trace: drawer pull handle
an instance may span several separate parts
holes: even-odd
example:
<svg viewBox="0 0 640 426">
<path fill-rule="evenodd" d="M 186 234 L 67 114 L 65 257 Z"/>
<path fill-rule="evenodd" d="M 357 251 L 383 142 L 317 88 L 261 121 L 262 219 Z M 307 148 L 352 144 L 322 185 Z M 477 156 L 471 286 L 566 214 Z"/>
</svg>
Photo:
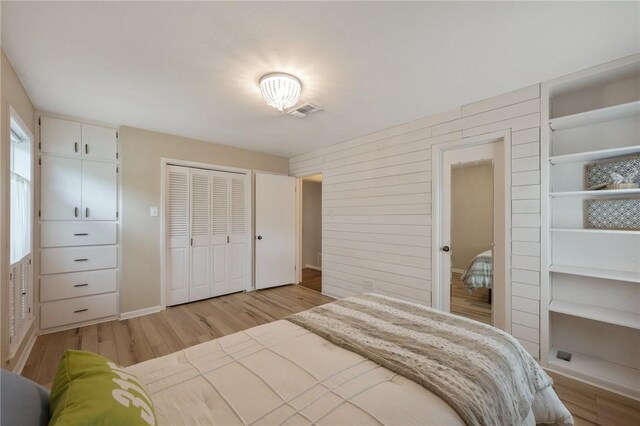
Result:
<svg viewBox="0 0 640 426">
<path fill-rule="evenodd" d="M 80 259 L 74 259 L 75 262 L 82 262 L 90 260 L 86 258 L 82 258 Z"/>
<path fill-rule="evenodd" d="M 89 285 L 88 283 L 84 283 L 82 284 L 77 284 L 72 287 L 74 287 L 78 288 L 79 287 L 84 287 Z"/>
<path fill-rule="evenodd" d="M 74 236 L 87 236 L 90 234 L 86 233 L 75 233 Z"/>
<path fill-rule="evenodd" d="M 74 313 L 79 313 L 88 311 L 88 309 L 87 308 L 83 309 L 75 310 Z"/>
</svg>

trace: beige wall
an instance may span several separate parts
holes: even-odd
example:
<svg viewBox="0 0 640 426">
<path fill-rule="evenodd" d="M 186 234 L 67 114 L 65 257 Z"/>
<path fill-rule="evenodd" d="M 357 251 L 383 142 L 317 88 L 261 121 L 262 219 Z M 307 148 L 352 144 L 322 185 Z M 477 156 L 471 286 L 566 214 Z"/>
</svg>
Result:
<svg viewBox="0 0 640 426">
<path fill-rule="evenodd" d="M 452 265 L 453 269 L 465 269 L 476 255 L 490 248 L 493 241 L 493 166 L 489 164 L 458 168 L 453 169 L 451 175 L 451 231 Z"/>
<path fill-rule="evenodd" d="M 157 206 L 161 208 L 161 157 L 256 170 L 281 173 L 289 173 L 288 159 L 280 157 L 191 139 L 129 127 L 121 127 L 120 132 L 120 149 L 122 161 L 122 246 L 123 260 L 120 287 L 120 311 L 124 313 L 160 305 L 161 217 L 149 217 L 149 206 Z"/>
<path fill-rule="evenodd" d="M 306 265 L 317 266 L 321 266 L 318 260 L 318 256 L 321 252 L 322 240 L 322 182 L 303 181 L 302 202 L 302 268 Z"/>
<path fill-rule="evenodd" d="M 10 212 L 9 205 L 9 165 L 10 143 L 9 104 L 13 107 L 30 130 L 34 134 L 35 116 L 35 110 L 33 105 L 8 59 L 3 51 L 1 51 L 1 86 L 0 90 L 1 108 L 1 123 L 0 178 L 0 201 L 0 238 L 1 244 L 0 249 L 1 305 L 1 340 L 0 351 L 1 367 L 13 370 L 16 361 L 21 355 L 33 329 L 32 327 L 12 360 L 7 360 L 9 346 L 8 333 L 8 291 L 9 285 L 8 281 L 9 251 L 9 216 Z"/>
</svg>

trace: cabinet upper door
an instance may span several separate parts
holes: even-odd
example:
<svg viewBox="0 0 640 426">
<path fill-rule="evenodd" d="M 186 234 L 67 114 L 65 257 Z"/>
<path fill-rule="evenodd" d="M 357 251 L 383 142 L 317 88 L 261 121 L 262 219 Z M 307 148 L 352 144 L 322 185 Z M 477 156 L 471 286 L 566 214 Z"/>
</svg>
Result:
<svg viewBox="0 0 640 426">
<path fill-rule="evenodd" d="M 40 124 L 40 135 L 41 151 L 45 153 L 51 153 L 81 156 L 81 124 L 78 122 L 42 116 Z"/>
<path fill-rule="evenodd" d="M 117 150 L 117 133 L 116 129 L 92 125 L 83 123 L 81 127 L 82 137 L 82 155 L 86 158 L 90 158 L 110 160 L 116 160 Z"/>
<path fill-rule="evenodd" d="M 117 165 L 112 163 L 108 163 L 86 160 L 82 160 L 82 210 L 81 212 L 83 220 L 117 220 Z"/>
<path fill-rule="evenodd" d="M 80 220 L 81 196 L 81 160 L 79 159 L 42 155 L 41 160 L 41 220 Z"/>
</svg>

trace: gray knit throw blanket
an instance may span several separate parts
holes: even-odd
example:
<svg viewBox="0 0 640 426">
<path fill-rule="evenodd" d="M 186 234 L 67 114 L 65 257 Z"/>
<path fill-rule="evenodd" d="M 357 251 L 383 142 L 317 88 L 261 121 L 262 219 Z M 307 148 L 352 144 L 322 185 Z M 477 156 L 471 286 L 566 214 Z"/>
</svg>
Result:
<svg viewBox="0 0 640 426">
<path fill-rule="evenodd" d="M 521 345 L 511 335 L 491 326 L 419 305 L 373 294 L 366 294 L 340 300 L 289 316 L 286 319 L 346 349 L 359 354 L 417 383 L 446 401 L 468 425 L 521 425 L 531 408 L 536 393 L 552 384 L 552 380 Z"/>
</svg>

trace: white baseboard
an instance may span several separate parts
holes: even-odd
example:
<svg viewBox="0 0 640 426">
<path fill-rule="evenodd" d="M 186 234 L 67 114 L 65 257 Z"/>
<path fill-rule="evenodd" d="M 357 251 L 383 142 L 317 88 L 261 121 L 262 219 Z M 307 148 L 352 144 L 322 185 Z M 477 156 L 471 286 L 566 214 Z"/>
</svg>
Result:
<svg viewBox="0 0 640 426">
<path fill-rule="evenodd" d="M 159 305 L 155 306 L 138 310 L 126 312 L 120 314 L 120 320 L 124 320 L 142 316 L 160 312 L 163 308 Z"/>
<path fill-rule="evenodd" d="M 462 269 L 452 268 L 451 270 L 452 272 L 461 274 L 464 273 L 464 269 Z"/>
<path fill-rule="evenodd" d="M 321 267 L 312 265 L 308 265 L 308 264 L 303 268 L 307 268 L 319 271 L 321 271 Z"/>
<path fill-rule="evenodd" d="M 33 348 L 37 338 L 38 334 L 33 330 L 29 339 L 21 354 L 13 368 L 13 372 L 20 375 L 22 371 Z"/>
</svg>

